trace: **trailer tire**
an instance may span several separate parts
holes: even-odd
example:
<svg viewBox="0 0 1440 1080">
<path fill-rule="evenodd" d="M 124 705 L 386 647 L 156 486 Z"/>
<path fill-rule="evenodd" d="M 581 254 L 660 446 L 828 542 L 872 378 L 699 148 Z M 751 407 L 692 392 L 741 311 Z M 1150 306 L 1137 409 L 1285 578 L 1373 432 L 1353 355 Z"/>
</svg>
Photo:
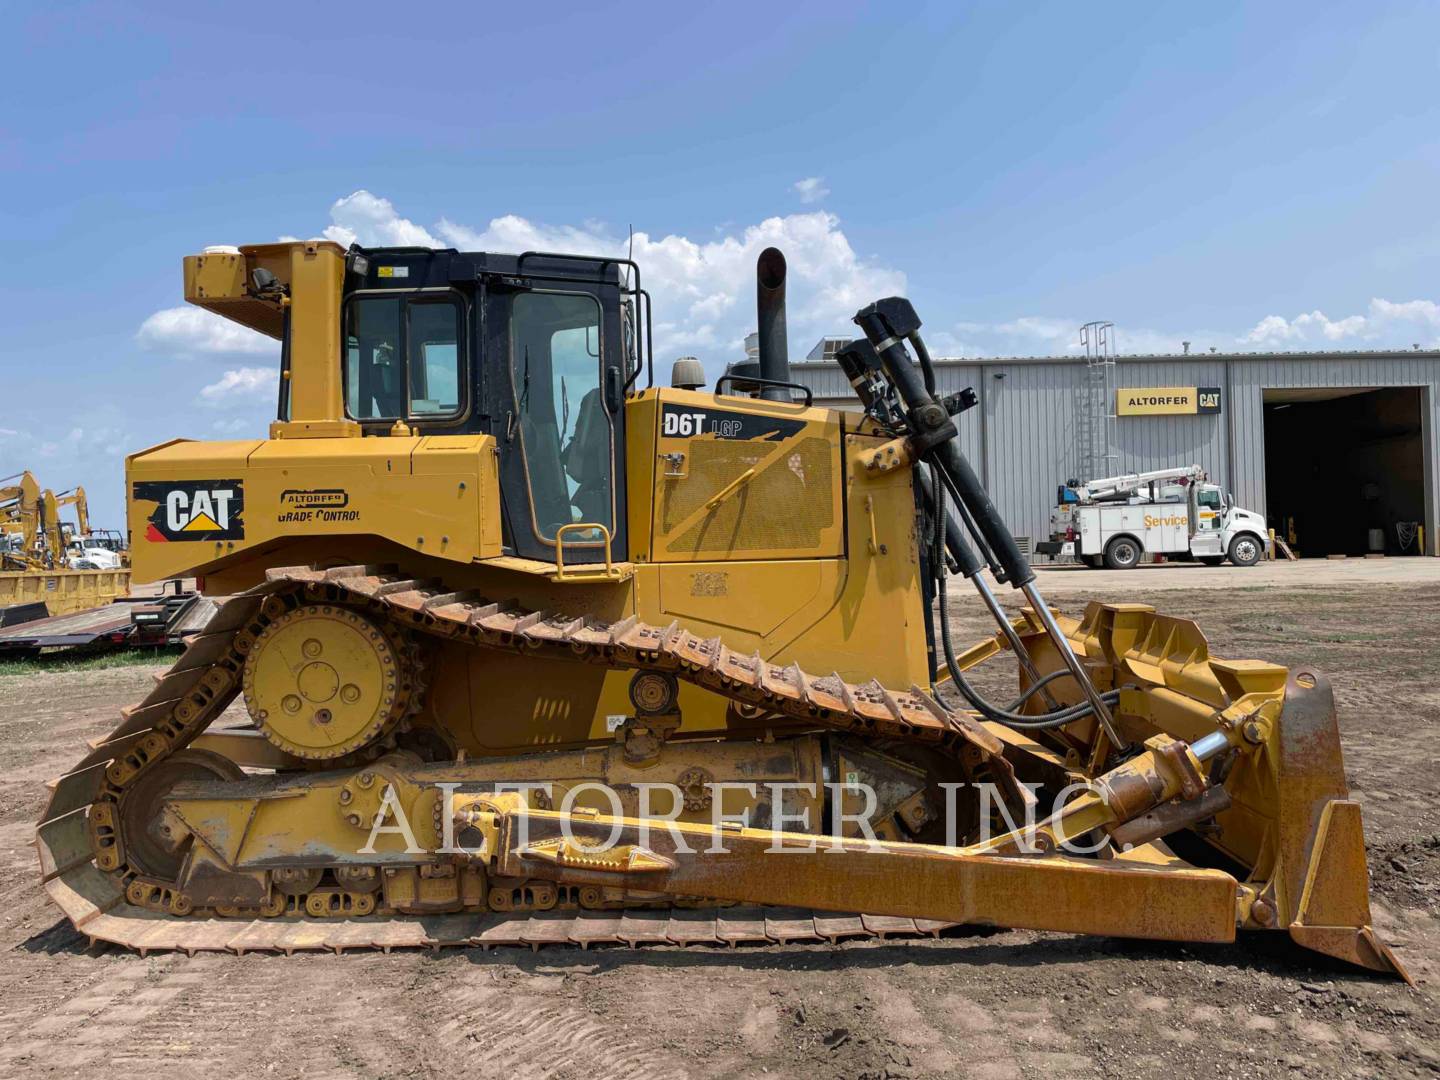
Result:
<svg viewBox="0 0 1440 1080">
<path fill-rule="evenodd" d="M 1139 563 L 1143 550 L 1139 542 L 1129 536 L 1119 536 L 1111 540 L 1106 547 L 1104 557 L 1105 566 L 1111 569 L 1132 569 Z"/>
<path fill-rule="evenodd" d="M 1234 538 L 1231 542 L 1228 553 L 1230 561 L 1238 567 L 1245 567 L 1252 566 L 1259 562 L 1264 552 L 1263 544 L 1256 535 L 1248 533 L 1242 533 Z"/>
</svg>

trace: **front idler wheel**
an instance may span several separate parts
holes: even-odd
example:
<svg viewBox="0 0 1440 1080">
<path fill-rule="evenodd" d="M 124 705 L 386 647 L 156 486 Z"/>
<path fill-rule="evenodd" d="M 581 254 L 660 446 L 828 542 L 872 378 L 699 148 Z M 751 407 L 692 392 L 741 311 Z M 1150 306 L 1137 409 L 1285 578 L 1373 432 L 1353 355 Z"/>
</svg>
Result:
<svg viewBox="0 0 1440 1080">
<path fill-rule="evenodd" d="M 173 836 L 162 812 L 171 791 L 180 783 L 196 781 L 238 781 L 244 778 L 243 770 L 229 759 L 210 751 L 186 748 L 156 762 L 137 776 L 120 797 L 118 810 L 126 861 L 141 874 L 160 881 L 173 882 L 178 879 L 191 838 Z"/>
</svg>

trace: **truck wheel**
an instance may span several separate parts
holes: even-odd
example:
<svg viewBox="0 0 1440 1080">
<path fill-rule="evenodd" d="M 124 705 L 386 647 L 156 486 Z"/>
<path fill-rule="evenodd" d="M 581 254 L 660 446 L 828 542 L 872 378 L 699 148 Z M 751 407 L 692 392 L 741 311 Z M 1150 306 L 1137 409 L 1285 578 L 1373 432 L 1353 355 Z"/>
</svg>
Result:
<svg viewBox="0 0 1440 1080">
<path fill-rule="evenodd" d="M 1111 569 L 1129 569 L 1135 567 L 1140 560 L 1141 550 L 1139 543 L 1131 538 L 1122 536 L 1114 539 L 1107 545 L 1104 557 L 1105 565 Z"/>
<path fill-rule="evenodd" d="M 1246 567 L 1256 564 L 1260 559 L 1263 553 L 1263 548 L 1258 538 L 1251 534 L 1241 534 L 1233 539 L 1229 548 L 1229 559 L 1235 566 Z"/>
</svg>

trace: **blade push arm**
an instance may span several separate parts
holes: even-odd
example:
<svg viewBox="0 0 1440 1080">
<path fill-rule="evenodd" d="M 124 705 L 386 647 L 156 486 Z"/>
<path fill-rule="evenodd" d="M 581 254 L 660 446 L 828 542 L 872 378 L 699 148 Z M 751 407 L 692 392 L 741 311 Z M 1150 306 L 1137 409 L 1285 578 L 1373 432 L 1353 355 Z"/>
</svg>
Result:
<svg viewBox="0 0 1440 1080">
<path fill-rule="evenodd" d="M 1230 747 L 1231 737 L 1221 731 L 1191 746 L 1162 736 L 1152 740 L 1149 749 L 1109 773 L 1048 818 L 967 848 L 886 842 L 791 832 L 527 809 L 519 793 L 459 795 L 452 806 L 458 845 L 500 877 L 548 878 L 562 883 L 846 912 L 856 911 L 948 922 L 1107 935 L 1217 942 L 1233 940 L 1237 924 L 1237 882 L 1229 874 L 1153 857 L 1082 858 L 1060 853 L 1064 842 L 1132 820 L 1170 800 L 1203 795 L 1202 761 Z"/>
</svg>

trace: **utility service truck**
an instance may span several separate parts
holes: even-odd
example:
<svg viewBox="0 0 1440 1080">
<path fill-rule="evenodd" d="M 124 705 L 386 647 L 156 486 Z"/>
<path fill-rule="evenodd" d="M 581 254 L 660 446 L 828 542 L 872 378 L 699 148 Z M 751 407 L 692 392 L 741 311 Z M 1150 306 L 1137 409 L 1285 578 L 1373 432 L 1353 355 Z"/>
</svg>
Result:
<svg viewBox="0 0 1440 1080">
<path fill-rule="evenodd" d="M 1208 565 L 1220 565 L 1227 557 L 1235 566 L 1252 566 L 1264 556 L 1266 529 L 1263 516 L 1235 505 L 1232 496 L 1210 481 L 1199 464 L 1095 479 L 1082 483 L 1073 479 L 1058 489 L 1057 504 L 1051 516 L 1051 541 L 1037 545 L 1037 552 L 1054 555 L 1071 554 L 1093 568 L 1129 569 L 1139 564 L 1144 554 L 1197 560 Z"/>
</svg>

